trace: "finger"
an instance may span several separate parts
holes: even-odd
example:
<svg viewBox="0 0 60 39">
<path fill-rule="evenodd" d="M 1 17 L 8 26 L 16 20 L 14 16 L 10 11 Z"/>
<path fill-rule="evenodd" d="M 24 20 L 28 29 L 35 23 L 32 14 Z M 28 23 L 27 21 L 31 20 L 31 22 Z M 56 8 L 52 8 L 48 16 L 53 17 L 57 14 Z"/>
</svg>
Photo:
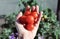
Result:
<svg viewBox="0 0 60 39">
<path fill-rule="evenodd" d="M 26 11 L 30 10 L 28 11 L 31 11 L 29 4 L 28 6 L 27 4 Z"/>
<path fill-rule="evenodd" d="M 35 26 L 32 32 L 36 34 L 37 30 L 38 30 L 39 24 L 40 23 L 43 12 L 41 10 L 40 16 L 39 14 L 39 19 L 35 25 Z"/>
<path fill-rule="evenodd" d="M 18 19 L 23 15 L 21 11 L 17 16 L 16 19 L 17 20 Z"/>
<path fill-rule="evenodd" d="M 35 6 L 32 6 L 32 11 L 35 11 Z"/>
<path fill-rule="evenodd" d="M 40 6 L 36 5 L 36 11 L 39 15 L 39 7 Z"/>
<path fill-rule="evenodd" d="M 42 10 L 39 14 L 39 16 L 38 20 L 36 24 L 39 24 L 41 20 L 43 13 L 43 12 Z"/>
</svg>

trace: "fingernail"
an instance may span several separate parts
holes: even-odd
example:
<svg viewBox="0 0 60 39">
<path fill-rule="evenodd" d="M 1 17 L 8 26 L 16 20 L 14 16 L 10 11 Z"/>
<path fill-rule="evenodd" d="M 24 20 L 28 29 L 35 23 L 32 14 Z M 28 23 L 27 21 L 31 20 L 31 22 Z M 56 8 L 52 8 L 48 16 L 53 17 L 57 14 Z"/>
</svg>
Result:
<svg viewBox="0 0 60 39">
<path fill-rule="evenodd" d="M 41 15 L 43 14 L 43 11 L 41 11 Z M 42 17 L 43 16 L 41 16 L 41 17 Z"/>
<path fill-rule="evenodd" d="M 32 6 L 32 11 L 35 11 L 35 6 Z"/>
<path fill-rule="evenodd" d="M 26 10 L 30 10 L 30 6 L 28 5 L 26 8 Z"/>
<path fill-rule="evenodd" d="M 39 13 L 39 7 L 40 6 L 36 5 L 36 12 Z"/>
</svg>

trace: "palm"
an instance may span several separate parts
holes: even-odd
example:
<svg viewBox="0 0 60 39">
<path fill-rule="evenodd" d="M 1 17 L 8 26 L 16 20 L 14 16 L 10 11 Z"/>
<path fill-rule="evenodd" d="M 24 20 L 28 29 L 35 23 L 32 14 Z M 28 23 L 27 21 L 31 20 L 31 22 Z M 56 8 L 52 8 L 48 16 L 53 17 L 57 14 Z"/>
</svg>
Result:
<svg viewBox="0 0 60 39">
<path fill-rule="evenodd" d="M 35 28 L 31 31 L 26 30 L 23 26 L 25 26 L 16 22 L 17 25 L 17 29 L 20 34 L 25 34 L 23 35 L 27 36 L 31 39 L 35 37 L 38 27 L 33 27 Z M 39 25 L 37 24 L 36 24 L 37 26 Z"/>
</svg>

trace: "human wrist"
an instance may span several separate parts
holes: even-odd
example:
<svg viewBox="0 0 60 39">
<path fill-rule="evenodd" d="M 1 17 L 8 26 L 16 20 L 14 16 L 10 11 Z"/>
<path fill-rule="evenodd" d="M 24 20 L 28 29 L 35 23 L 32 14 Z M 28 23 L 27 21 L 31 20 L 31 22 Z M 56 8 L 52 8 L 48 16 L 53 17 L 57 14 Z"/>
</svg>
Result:
<svg viewBox="0 0 60 39">
<path fill-rule="evenodd" d="M 19 39 L 29 39 L 26 35 L 22 35 L 22 37 L 19 33 L 18 38 Z"/>
<path fill-rule="evenodd" d="M 31 39 L 25 35 L 23 35 L 23 39 Z"/>
<path fill-rule="evenodd" d="M 18 37 L 18 39 L 23 39 L 23 35 L 19 34 Z"/>
<path fill-rule="evenodd" d="M 23 34 L 23 39 L 33 39 L 33 37 L 31 37 L 26 34 L 24 36 Z"/>
</svg>

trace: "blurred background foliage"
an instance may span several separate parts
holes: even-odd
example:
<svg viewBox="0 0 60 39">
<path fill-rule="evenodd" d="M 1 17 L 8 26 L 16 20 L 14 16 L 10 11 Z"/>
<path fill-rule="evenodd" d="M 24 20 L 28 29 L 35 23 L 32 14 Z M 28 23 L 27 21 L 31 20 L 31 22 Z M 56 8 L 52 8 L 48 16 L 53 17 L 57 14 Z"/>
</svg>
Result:
<svg viewBox="0 0 60 39">
<path fill-rule="evenodd" d="M 51 36 L 51 39 L 60 39 L 59 35 L 60 37 L 60 28 L 59 21 L 57 19 L 57 15 L 53 12 L 54 11 L 49 8 L 47 8 L 43 10 L 42 9 L 41 5 L 40 7 L 39 5 L 40 9 L 39 7 L 40 11 L 44 11 L 43 12 L 43 16 L 40 23 L 39 28 L 37 32 L 37 34 L 35 38 L 36 39 L 38 39 L 38 34 L 39 34 L 45 38 L 43 39 L 49 39 Z M 2 30 L 3 29 L 0 35 L 0 39 L 9 39 L 10 37 L 10 35 L 11 37 L 13 32 L 15 34 L 13 34 L 15 38 L 19 35 L 16 35 L 16 33 L 18 33 L 16 29 L 15 23 L 17 14 L 20 12 L 20 11 L 24 12 L 25 10 L 25 8 L 27 5 L 33 6 L 34 4 L 34 6 L 39 4 L 34 0 L 19 0 L 18 6 L 20 7 L 22 3 L 24 7 L 24 8 L 19 11 L 19 12 L 13 12 L 12 14 L 8 15 L 4 15 L 5 23 L 1 25 Z M 24 14 L 24 13 L 23 12 L 23 14 Z"/>
</svg>

